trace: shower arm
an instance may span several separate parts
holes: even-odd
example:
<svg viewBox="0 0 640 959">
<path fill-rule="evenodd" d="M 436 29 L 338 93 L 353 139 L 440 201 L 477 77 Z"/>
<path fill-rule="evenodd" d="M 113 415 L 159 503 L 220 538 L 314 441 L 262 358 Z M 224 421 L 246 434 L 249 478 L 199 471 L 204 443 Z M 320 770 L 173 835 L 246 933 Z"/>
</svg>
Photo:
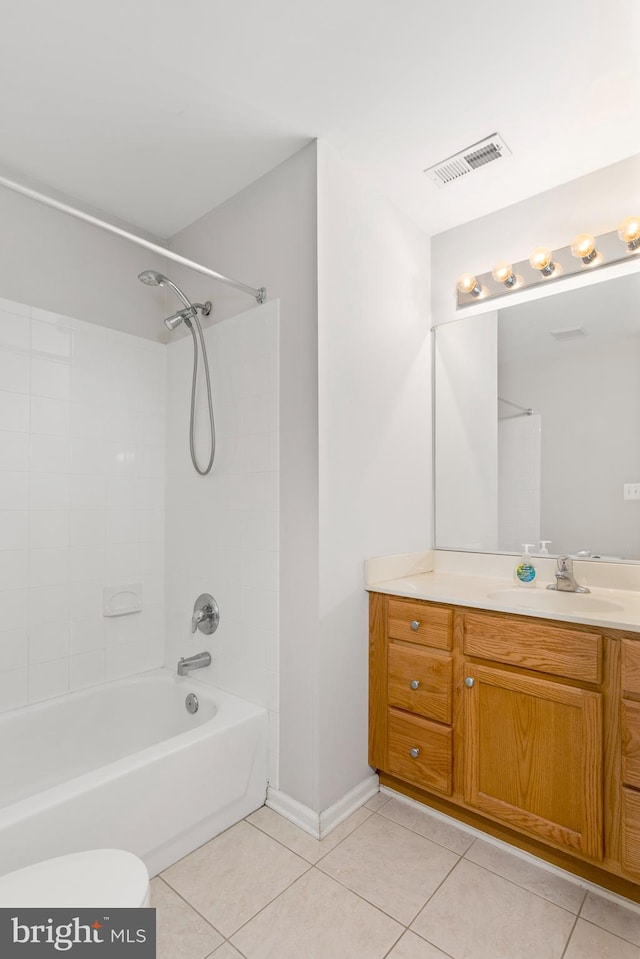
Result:
<svg viewBox="0 0 640 959">
<path fill-rule="evenodd" d="M 255 288 L 225 276 L 198 263 L 150 241 L 72 206 L 6 177 L 0 175 L 0 185 L 14 192 L 92 225 L 162 256 L 168 259 L 252 296 L 261 304 L 266 300 L 267 292 L 265 287 Z"/>
</svg>

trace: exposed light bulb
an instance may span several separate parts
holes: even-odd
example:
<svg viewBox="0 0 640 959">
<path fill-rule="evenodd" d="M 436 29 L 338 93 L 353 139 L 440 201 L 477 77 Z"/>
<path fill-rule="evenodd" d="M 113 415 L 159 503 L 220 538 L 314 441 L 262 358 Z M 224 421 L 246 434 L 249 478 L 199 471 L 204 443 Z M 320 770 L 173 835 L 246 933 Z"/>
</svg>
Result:
<svg viewBox="0 0 640 959">
<path fill-rule="evenodd" d="M 532 268 L 540 271 L 544 277 L 549 276 L 555 271 L 555 265 L 552 259 L 553 255 L 551 249 L 540 247 L 534 250 L 530 257 L 529 261 Z"/>
<path fill-rule="evenodd" d="M 595 238 L 589 234 L 585 233 L 575 237 L 571 243 L 570 249 L 573 256 L 582 259 L 583 264 L 591 264 L 597 255 L 597 251 L 595 247 Z"/>
<path fill-rule="evenodd" d="M 459 292 L 464 294 L 468 294 L 474 297 L 478 297 L 482 293 L 482 288 L 478 283 L 474 274 L 466 273 L 460 276 L 456 285 Z"/>
<path fill-rule="evenodd" d="M 515 285 L 517 279 L 515 274 L 513 272 L 512 265 L 505 261 L 501 261 L 495 265 L 492 271 L 492 276 L 496 281 L 504 284 L 509 289 Z"/>
<path fill-rule="evenodd" d="M 624 219 L 618 226 L 618 237 L 626 243 L 629 251 L 634 251 L 640 248 L 640 217 L 635 216 L 631 216 Z"/>
</svg>

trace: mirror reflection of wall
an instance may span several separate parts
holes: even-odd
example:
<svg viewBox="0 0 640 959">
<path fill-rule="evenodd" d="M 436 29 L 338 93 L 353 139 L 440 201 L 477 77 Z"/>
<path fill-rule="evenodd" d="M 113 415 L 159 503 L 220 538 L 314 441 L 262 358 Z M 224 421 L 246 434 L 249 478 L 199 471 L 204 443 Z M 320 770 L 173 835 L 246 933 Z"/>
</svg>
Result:
<svg viewBox="0 0 640 959">
<path fill-rule="evenodd" d="M 539 545 L 540 539 L 551 540 L 550 552 L 640 560 L 640 500 L 624 499 L 624 484 L 640 483 L 640 274 L 634 274 L 456 322 L 436 331 L 436 541 L 439 548 L 467 548 L 519 552 L 525 541 Z M 488 418 L 490 411 L 498 423 L 495 483 L 497 490 L 497 530 L 489 531 L 469 517 L 467 525 L 454 520 L 451 490 L 437 480 L 453 468 L 471 470 L 469 437 L 477 434 L 475 424 Z M 464 425 L 457 424 L 458 439 L 450 433 L 450 412 L 444 419 L 440 406 L 440 385 L 446 376 L 449 394 L 468 393 L 468 384 L 452 382 L 451 356 L 469 352 L 468 342 L 477 338 L 479 320 L 485 326 L 497 321 L 497 372 L 480 408 L 477 395 L 471 409 L 457 408 Z M 491 457 L 482 464 L 482 489 L 492 490 Z M 483 516 L 495 515 L 492 492 L 487 496 Z M 482 357 L 485 373 L 493 362 Z M 447 339 L 447 351 L 441 349 L 438 341 Z"/>
</svg>

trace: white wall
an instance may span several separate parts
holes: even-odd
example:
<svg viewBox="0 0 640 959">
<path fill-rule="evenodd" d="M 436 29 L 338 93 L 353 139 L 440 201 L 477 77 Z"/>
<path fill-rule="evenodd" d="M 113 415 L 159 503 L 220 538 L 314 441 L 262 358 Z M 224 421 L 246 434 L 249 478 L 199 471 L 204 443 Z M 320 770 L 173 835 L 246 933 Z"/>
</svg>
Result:
<svg viewBox="0 0 640 959">
<path fill-rule="evenodd" d="M 536 246 L 566 247 L 577 233 L 588 232 L 595 235 L 612 231 L 623 218 L 632 214 L 640 208 L 640 156 L 634 156 L 525 200 L 432 237 L 432 320 L 435 325 L 455 318 L 455 286 L 457 278 L 464 272 L 480 274 L 490 270 L 498 260 L 518 261 L 527 258 Z M 508 298 L 500 301 L 500 307 L 508 305 Z"/>
<path fill-rule="evenodd" d="M 163 605 L 165 349 L 162 345 L 20 303 L 0 299 L 0 709 L 15 707 L 162 664 Z M 138 583 L 142 584 L 143 612 L 106 620 L 102 614 L 102 587 Z"/>
<path fill-rule="evenodd" d="M 280 299 L 280 790 L 317 811 L 329 806 L 369 773 L 367 761 L 367 598 L 363 586 L 363 560 L 370 555 L 424 548 L 431 540 L 428 280 L 429 260 L 428 239 L 402 215 L 367 187 L 321 144 L 313 144 L 173 239 L 171 247 L 247 283 L 267 286 L 269 296 Z M 247 307 L 247 297 L 197 278 L 175 274 L 189 294 L 202 300 L 213 295 L 217 318 L 235 315 Z M 323 490 L 318 504 L 318 476 Z"/>
<path fill-rule="evenodd" d="M 189 448 L 189 417 L 193 349 L 190 335 L 168 345 L 167 488 L 166 576 L 167 626 L 166 663 L 173 668 L 180 657 L 207 650 L 212 654 L 212 665 L 196 674 L 198 679 L 215 685 L 269 709 L 271 750 L 270 780 L 277 784 L 278 762 L 277 650 L 278 576 L 278 301 L 259 306 L 204 330 L 210 367 L 216 428 L 216 456 L 212 472 L 200 477 L 192 466 Z M 220 625 L 213 636 L 190 632 L 193 603 L 201 593 L 212 593 L 220 608 Z M 210 449 L 204 390 L 200 392 L 195 445 L 200 465 L 206 465 Z"/>
<path fill-rule="evenodd" d="M 363 583 L 363 562 L 368 556 L 422 550 L 431 543 L 431 517 L 429 273 L 429 239 L 387 201 L 376 194 L 322 142 L 318 146 L 318 357 L 320 514 L 320 635 L 318 736 L 320 774 L 317 809 L 327 808 L 367 775 L 368 602 Z"/>
<path fill-rule="evenodd" d="M 555 553 L 572 552 L 587 548 L 599 553 L 637 559 L 639 555 L 640 529 L 640 501 L 623 500 L 623 484 L 640 482 L 640 340 L 634 336 L 589 345 L 589 339 L 558 344 L 557 350 L 542 357 L 534 356 L 520 363 L 510 362 L 500 369 L 500 379 L 505 391 L 517 389 L 541 416 L 541 450 L 542 488 L 540 533 L 543 538 L 552 540 L 551 551 Z"/>
<path fill-rule="evenodd" d="M 491 551 L 498 546 L 498 426 L 497 422 L 498 372 L 498 315 L 496 311 L 442 326 L 435 331 L 435 370 L 436 392 L 435 429 L 435 477 L 436 517 L 435 542 L 439 548 L 464 548 Z"/>
<path fill-rule="evenodd" d="M 269 301 L 278 298 L 280 305 L 280 611 L 280 788 L 306 805 L 315 806 L 317 799 L 317 755 L 313 746 L 317 717 L 318 584 L 317 297 L 316 210 L 316 147 L 315 142 L 172 239 L 172 248 L 248 284 L 267 287 Z M 213 321 L 240 313 L 253 305 L 250 298 L 221 285 L 172 269 L 171 274 L 193 298 L 214 300 Z"/>
<path fill-rule="evenodd" d="M 142 250 L 131 243 L 0 187 L 0 221 L 3 225 L 0 235 L 0 296 L 64 315 L 80 317 L 85 321 L 153 340 L 164 340 L 164 328 L 161 321 L 164 299 L 162 291 L 154 291 L 138 282 L 137 276 L 144 268 L 168 272 L 164 259 Z M 70 205 L 79 205 L 70 199 Z"/>
</svg>

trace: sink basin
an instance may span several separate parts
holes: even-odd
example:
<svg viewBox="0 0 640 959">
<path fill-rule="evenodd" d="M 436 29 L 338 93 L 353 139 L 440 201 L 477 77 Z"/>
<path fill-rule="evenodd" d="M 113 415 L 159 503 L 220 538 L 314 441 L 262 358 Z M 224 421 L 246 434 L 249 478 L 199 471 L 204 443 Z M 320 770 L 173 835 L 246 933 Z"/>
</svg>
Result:
<svg viewBox="0 0 640 959">
<path fill-rule="evenodd" d="M 510 607 L 514 607 L 574 615 L 622 611 L 624 607 L 620 604 L 595 597 L 590 594 L 554 591 L 544 589 L 508 588 L 494 591 L 487 593 L 487 598 L 504 604 Z"/>
</svg>

